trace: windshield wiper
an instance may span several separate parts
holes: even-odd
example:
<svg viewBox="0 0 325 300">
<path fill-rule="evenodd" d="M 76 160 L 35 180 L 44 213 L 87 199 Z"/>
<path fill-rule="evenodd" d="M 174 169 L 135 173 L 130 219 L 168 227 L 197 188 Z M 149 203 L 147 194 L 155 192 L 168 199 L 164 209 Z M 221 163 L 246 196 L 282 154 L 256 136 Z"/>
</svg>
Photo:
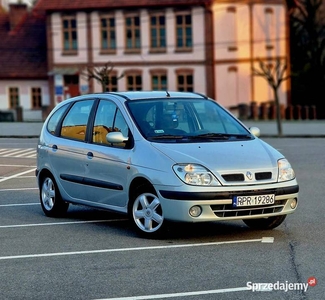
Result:
<svg viewBox="0 0 325 300">
<path fill-rule="evenodd" d="M 188 136 L 189 139 L 222 139 L 227 140 L 231 138 L 244 139 L 251 139 L 251 135 L 249 134 L 239 134 L 221 133 L 204 133 L 206 134 L 201 134 L 194 136 Z"/>
<path fill-rule="evenodd" d="M 182 135 L 175 135 L 163 134 L 165 135 L 149 136 L 146 138 L 151 139 L 156 139 L 154 140 L 159 139 L 182 139 L 185 137 Z"/>
</svg>

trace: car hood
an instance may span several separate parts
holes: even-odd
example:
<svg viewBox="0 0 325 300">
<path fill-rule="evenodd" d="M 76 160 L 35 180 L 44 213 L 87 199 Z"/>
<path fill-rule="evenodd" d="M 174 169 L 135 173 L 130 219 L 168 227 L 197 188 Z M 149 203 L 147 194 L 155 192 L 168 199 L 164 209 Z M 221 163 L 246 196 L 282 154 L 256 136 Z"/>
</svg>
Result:
<svg viewBox="0 0 325 300">
<path fill-rule="evenodd" d="M 218 142 L 196 143 L 152 143 L 153 146 L 171 159 L 176 163 L 181 164 L 188 163 L 195 164 L 199 164 L 210 170 L 220 181 L 224 181 L 222 175 L 239 174 L 245 175 L 249 172 L 253 173 L 268 172 L 272 172 L 272 177 L 267 180 L 267 182 L 276 181 L 277 177 L 277 160 L 283 157 L 279 152 L 258 138 L 247 141 L 234 141 Z M 250 179 L 251 183 L 255 180 Z M 258 181 L 261 183 L 266 181 Z"/>
</svg>

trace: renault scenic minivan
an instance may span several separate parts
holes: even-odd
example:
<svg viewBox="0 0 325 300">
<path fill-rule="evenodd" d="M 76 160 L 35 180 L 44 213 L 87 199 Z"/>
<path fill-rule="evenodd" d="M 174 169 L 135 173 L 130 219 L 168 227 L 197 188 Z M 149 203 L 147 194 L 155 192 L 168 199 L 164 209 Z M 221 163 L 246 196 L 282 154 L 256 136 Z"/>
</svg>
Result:
<svg viewBox="0 0 325 300">
<path fill-rule="evenodd" d="M 280 225 L 288 215 L 296 210 L 298 202 L 298 186 L 293 169 L 287 159 L 279 152 L 257 137 L 257 128 L 250 130 L 214 100 L 198 93 L 160 91 L 138 92 L 133 91 L 83 95 L 65 101 L 56 106 L 46 120 L 40 135 L 37 151 L 37 177 L 40 193 L 40 202 L 45 215 L 53 217 L 60 216 L 67 211 L 69 204 L 86 205 L 102 209 L 128 214 L 138 230 L 148 236 L 162 232 L 166 221 L 203 222 L 234 220 L 242 220 L 251 228 L 271 229 Z"/>
</svg>

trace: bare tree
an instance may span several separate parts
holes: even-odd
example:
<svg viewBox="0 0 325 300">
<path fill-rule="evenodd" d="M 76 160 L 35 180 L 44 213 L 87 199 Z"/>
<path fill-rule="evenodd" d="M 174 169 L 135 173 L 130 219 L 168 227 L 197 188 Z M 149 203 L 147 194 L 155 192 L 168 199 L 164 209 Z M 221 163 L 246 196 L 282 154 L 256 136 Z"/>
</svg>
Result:
<svg viewBox="0 0 325 300">
<path fill-rule="evenodd" d="M 111 62 L 107 62 L 104 66 L 100 67 L 88 66 L 86 70 L 87 71 L 81 71 L 81 75 L 85 76 L 86 77 L 88 81 L 94 79 L 99 83 L 101 84 L 103 93 L 104 92 L 108 92 L 109 90 L 108 86 L 109 88 L 110 81 L 112 78 L 111 74 L 114 68 L 114 66 Z M 117 80 L 121 79 L 124 75 L 123 72 L 121 75 L 116 77 L 115 79 Z"/>
<path fill-rule="evenodd" d="M 286 75 L 286 71 L 288 66 L 286 61 L 282 61 L 278 58 L 274 64 L 268 63 L 259 59 L 259 69 L 253 68 L 252 71 L 253 76 L 259 76 L 265 79 L 273 90 L 276 109 L 276 115 L 278 135 L 281 136 L 283 132 L 282 129 L 282 123 L 280 106 L 279 99 L 278 91 L 280 86 L 282 82 L 290 78 L 290 75 Z"/>
</svg>

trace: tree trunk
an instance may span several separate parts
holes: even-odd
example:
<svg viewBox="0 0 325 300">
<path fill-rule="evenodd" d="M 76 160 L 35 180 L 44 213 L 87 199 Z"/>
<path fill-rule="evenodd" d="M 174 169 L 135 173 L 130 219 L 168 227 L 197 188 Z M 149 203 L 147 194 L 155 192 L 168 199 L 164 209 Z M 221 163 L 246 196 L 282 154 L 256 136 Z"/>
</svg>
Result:
<svg viewBox="0 0 325 300">
<path fill-rule="evenodd" d="M 282 123 L 280 107 L 279 99 L 278 94 L 278 90 L 277 88 L 273 88 L 275 101 L 276 107 L 276 114 L 277 126 L 278 136 L 282 136 L 283 132 L 282 131 Z"/>
</svg>

